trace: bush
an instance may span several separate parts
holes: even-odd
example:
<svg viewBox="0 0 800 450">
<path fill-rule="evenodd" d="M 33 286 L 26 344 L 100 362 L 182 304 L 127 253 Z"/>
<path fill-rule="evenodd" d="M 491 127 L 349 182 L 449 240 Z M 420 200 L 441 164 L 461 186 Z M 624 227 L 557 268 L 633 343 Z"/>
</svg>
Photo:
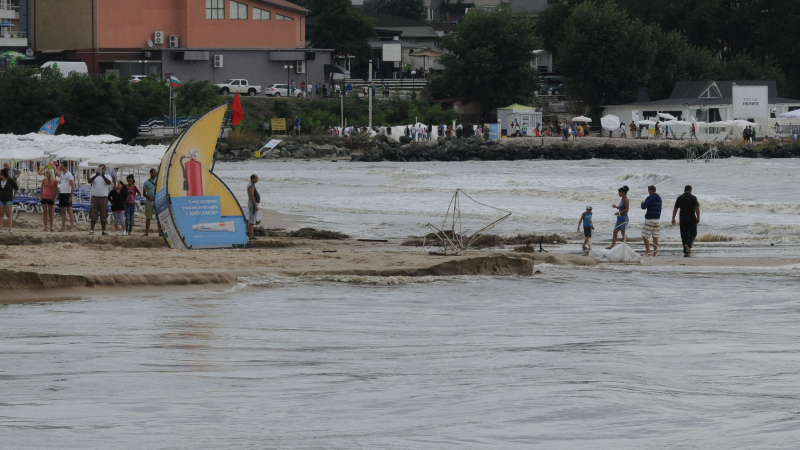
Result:
<svg viewBox="0 0 800 450">
<path fill-rule="evenodd" d="M 260 134 L 254 131 L 244 129 L 239 126 L 236 130 L 231 132 L 225 140 L 228 145 L 233 147 L 244 146 L 260 146 L 262 141 Z"/>
</svg>

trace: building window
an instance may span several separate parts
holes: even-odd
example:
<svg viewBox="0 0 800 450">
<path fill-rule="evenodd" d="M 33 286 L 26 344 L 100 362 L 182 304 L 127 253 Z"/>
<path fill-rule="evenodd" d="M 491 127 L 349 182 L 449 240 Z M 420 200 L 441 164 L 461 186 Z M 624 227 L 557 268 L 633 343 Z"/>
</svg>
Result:
<svg viewBox="0 0 800 450">
<path fill-rule="evenodd" d="M 241 3 L 234 1 L 230 1 L 230 20 L 247 20 L 247 4 Z"/>
<path fill-rule="evenodd" d="M 268 11 L 253 7 L 253 19 L 256 20 L 270 20 L 270 15 L 271 15 L 270 11 Z"/>
<path fill-rule="evenodd" d="M 276 14 L 276 16 L 275 20 L 291 21 L 295 20 L 293 18 L 286 16 L 284 16 L 280 14 Z"/>
<path fill-rule="evenodd" d="M 206 0 L 206 19 L 213 20 L 224 20 L 224 0 Z"/>
</svg>

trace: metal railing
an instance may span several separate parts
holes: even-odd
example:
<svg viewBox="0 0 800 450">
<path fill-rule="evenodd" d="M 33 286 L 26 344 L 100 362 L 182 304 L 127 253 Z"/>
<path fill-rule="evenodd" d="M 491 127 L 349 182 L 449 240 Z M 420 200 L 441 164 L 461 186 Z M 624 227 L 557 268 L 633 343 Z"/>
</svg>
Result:
<svg viewBox="0 0 800 450">
<path fill-rule="evenodd" d="M 10 31 L 6 32 L 0 32 L 0 38 L 27 38 L 27 34 L 26 32 L 18 31 L 14 32 Z"/>
</svg>

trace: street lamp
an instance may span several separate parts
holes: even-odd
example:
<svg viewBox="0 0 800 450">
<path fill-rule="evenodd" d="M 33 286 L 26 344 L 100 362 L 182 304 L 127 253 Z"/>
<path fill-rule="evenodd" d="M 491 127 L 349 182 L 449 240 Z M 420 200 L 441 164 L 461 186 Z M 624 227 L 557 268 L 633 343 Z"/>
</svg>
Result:
<svg viewBox="0 0 800 450">
<path fill-rule="evenodd" d="M 290 70 L 294 67 L 291 65 L 285 65 L 283 68 L 287 70 L 287 97 L 292 97 L 292 95 L 290 83 Z"/>
<path fill-rule="evenodd" d="M 412 77 L 412 96 L 415 96 L 415 76 L 417 72 L 414 70 L 413 70 L 410 72 Z"/>
</svg>

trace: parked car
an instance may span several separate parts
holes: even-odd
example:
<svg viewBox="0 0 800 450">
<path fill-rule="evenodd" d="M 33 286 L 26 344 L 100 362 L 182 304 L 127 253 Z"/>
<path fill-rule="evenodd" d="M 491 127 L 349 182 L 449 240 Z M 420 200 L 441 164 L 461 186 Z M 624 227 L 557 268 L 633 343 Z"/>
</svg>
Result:
<svg viewBox="0 0 800 450">
<path fill-rule="evenodd" d="M 146 75 L 131 75 L 131 82 L 138 82 L 147 77 Z"/>
<path fill-rule="evenodd" d="M 555 87 L 549 89 L 548 92 L 549 95 L 565 95 L 565 87 L 563 83 Z"/>
<path fill-rule="evenodd" d="M 55 61 L 50 61 L 43 64 L 40 69 L 50 68 L 54 70 L 58 70 L 64 77 L 68 77 L 71 73 L 84 74 L 88 74 L 88 68 L 85 62 L 80 62 Z"/>
<path fill-rule="evenodd" d="M 249 85 L 248 80 L 244 79 L 230 79 L 223 83 L 214 85 L 220 89 L 220 94 L 225 95 L 238 92 L 241 94 L 245 94 L 249 96 L 255 96 L 261 92 L 261 86 L 253 85 Z"/>
<path fill-rule="evenodd" d="M 265 95 L 269 96 L 278 97 L 288 97 L 288 84 L 274 84 L 269 86 L 265 90 Z M 303 92 L 291 85 L 292 97 L 303 97 Z"/>
</svg>

